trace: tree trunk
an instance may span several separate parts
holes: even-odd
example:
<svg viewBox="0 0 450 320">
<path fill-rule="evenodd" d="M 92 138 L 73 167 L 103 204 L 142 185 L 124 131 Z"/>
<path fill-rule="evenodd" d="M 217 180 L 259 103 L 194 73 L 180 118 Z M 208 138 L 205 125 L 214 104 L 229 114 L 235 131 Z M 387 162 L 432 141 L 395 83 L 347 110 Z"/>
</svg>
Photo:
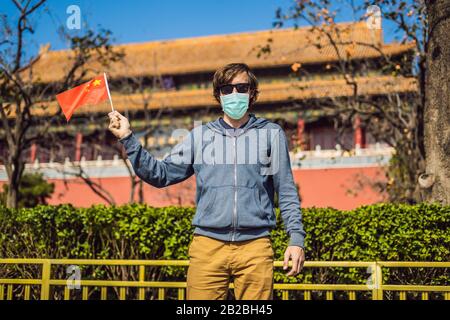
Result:
<svg viewBox="0 0 450 320">
<path fill-rule="evenodd" d="M 18 204 L 18 187 L 10 183 L 8 187 L 8 189 L 6 205 L 9 208 L 17 208 Z"/>
<path fill-rule="evenodd" d="M 426 92 L 424 119 L 425 125 L 425 133 L 426 173 L 419 178 L 419 182 L 424 191 L 425 200 L 445 204 L 450 204 L 450 114 L 449 110 L 450 96 L 450 83 L 449 79 L 450 71 L 450 43 L 447 38 L 450 32 L 450 2 L 447 0 L 426 0 L 429 24 L 427 54 Z"/>
<path fill-rule="evenodd" d="M 6 206 L 9 208 L 18 208 L 19 196 L 19 190 L 25 165 L 21 157 L 21 153 L 15 154 L 13 158 L 10 158 L 10 163 L 13 163 L 7 168 L 8 178 L 8 190 L 6 202 Z M 14 152 L 18 152 L 18 149 L 11 148 Z"/>
<path fill-rule="evenodd" d="M 19 152 L 13 140 L 7 139 L 7 146 L 10 152 L 6 160 L 5 167 L 8 179 L 6 198 L 6 206 L 9 208 L 18 208 L 18 202 L 19 188 L 21 177 L 21 168 L 19 160 L 20 160 Z"/>
</svg>

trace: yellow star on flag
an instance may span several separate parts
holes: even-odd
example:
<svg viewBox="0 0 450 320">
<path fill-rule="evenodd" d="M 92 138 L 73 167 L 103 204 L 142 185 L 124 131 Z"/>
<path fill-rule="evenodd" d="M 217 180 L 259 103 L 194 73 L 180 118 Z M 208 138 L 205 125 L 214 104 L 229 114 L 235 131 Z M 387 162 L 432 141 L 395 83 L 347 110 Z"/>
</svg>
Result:
<svg viewBox="0 0 450 320">
<path fill-rule="evenodd" d="M 101 85 L 101 80 L 97 79 L 95 80 L 94 80 L 93 84 L 94 86 L 98 86 Z"/>
</svg>

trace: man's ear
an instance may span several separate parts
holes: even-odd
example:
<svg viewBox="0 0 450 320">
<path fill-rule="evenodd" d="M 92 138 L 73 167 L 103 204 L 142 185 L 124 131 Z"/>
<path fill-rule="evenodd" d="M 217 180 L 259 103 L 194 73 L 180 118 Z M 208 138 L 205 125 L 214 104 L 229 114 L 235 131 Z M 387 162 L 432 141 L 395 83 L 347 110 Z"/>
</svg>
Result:
<svg viewBox="0 0 450 320">
<path fill-rule="evenodd" d="M 252 91 L 251 89 L 250 96 L 250 105 L 252 105 L 256 102 L 258 97 L 258 93 L 257 91 L 253 89 Z"/>
</svg>

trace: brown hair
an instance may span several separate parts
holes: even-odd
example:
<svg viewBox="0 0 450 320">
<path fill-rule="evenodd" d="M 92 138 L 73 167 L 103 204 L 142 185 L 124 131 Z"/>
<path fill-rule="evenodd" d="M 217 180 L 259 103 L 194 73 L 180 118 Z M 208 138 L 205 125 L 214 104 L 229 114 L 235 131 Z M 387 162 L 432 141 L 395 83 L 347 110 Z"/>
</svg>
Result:
<svg viewBox="0 0 450 320">
<path fill-rule="evenodd" d="M 258 82 L 255 76 L 246 63 L 231 63 L 217 70 L 214 75 L 213 80 L 213 94 L 216 100 L 220 103 L 220 86 L 231 83 L 234 77 L 238 74 L 243 72 L 247 73 L 250 86 L 250 97 L 249 106 L 256 102 L 259 93 L 258 88 Z"/>
</svg>

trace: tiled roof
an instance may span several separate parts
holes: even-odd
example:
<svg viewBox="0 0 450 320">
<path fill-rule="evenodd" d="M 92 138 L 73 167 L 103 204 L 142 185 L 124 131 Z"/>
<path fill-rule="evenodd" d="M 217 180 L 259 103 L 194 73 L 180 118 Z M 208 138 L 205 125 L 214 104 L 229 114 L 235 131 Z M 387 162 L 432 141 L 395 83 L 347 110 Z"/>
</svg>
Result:
<svg viewBox="0 0 450 320">
<path fill-rule="evenodd" d="M 296 62 L 304 64 L 313 63 L 323 63 L 336 61 L 338 57 L 335 50 L 325 37 L 320 38 L 321 49 L 311 43 L 317 43 L 317 31 L 312 32 L 310 27 L 293 28 L 200 37 L 132 44 L 118 45 L 116 49 L 123 49 L 125 56 L 123 61 L 112 64 L 108 72 L 110 77 L 128 77 L 159 74 L 166 75 L 171 75 L 201 72 L 212 72 L 224 65 L 231 62 L 244 62 L 253 68 L 259 68 L 279 66 L 288 66 Z M 397 55 L 412 49 L 413 44 L 383 44 L 382 37 L 382 30 L 369 30 L 365 23 L 344 23 L 335 25 L 339 35 L 339 55 L 349 55 L 353 58 L 372 58 L 380 56 L 380 54 Z M 46 83 L 60 80 L 70 66 L 71 51 L 46 51 L 35 66 L 34 71 L 34 78 Z M 270 54 L 257 57 L 258 50 L 267 45 L 269 38 L 271 50 Z M 93 64 L 88 66 L 100 70 L 104 70 L 100 66 Z"/>
</svg>

